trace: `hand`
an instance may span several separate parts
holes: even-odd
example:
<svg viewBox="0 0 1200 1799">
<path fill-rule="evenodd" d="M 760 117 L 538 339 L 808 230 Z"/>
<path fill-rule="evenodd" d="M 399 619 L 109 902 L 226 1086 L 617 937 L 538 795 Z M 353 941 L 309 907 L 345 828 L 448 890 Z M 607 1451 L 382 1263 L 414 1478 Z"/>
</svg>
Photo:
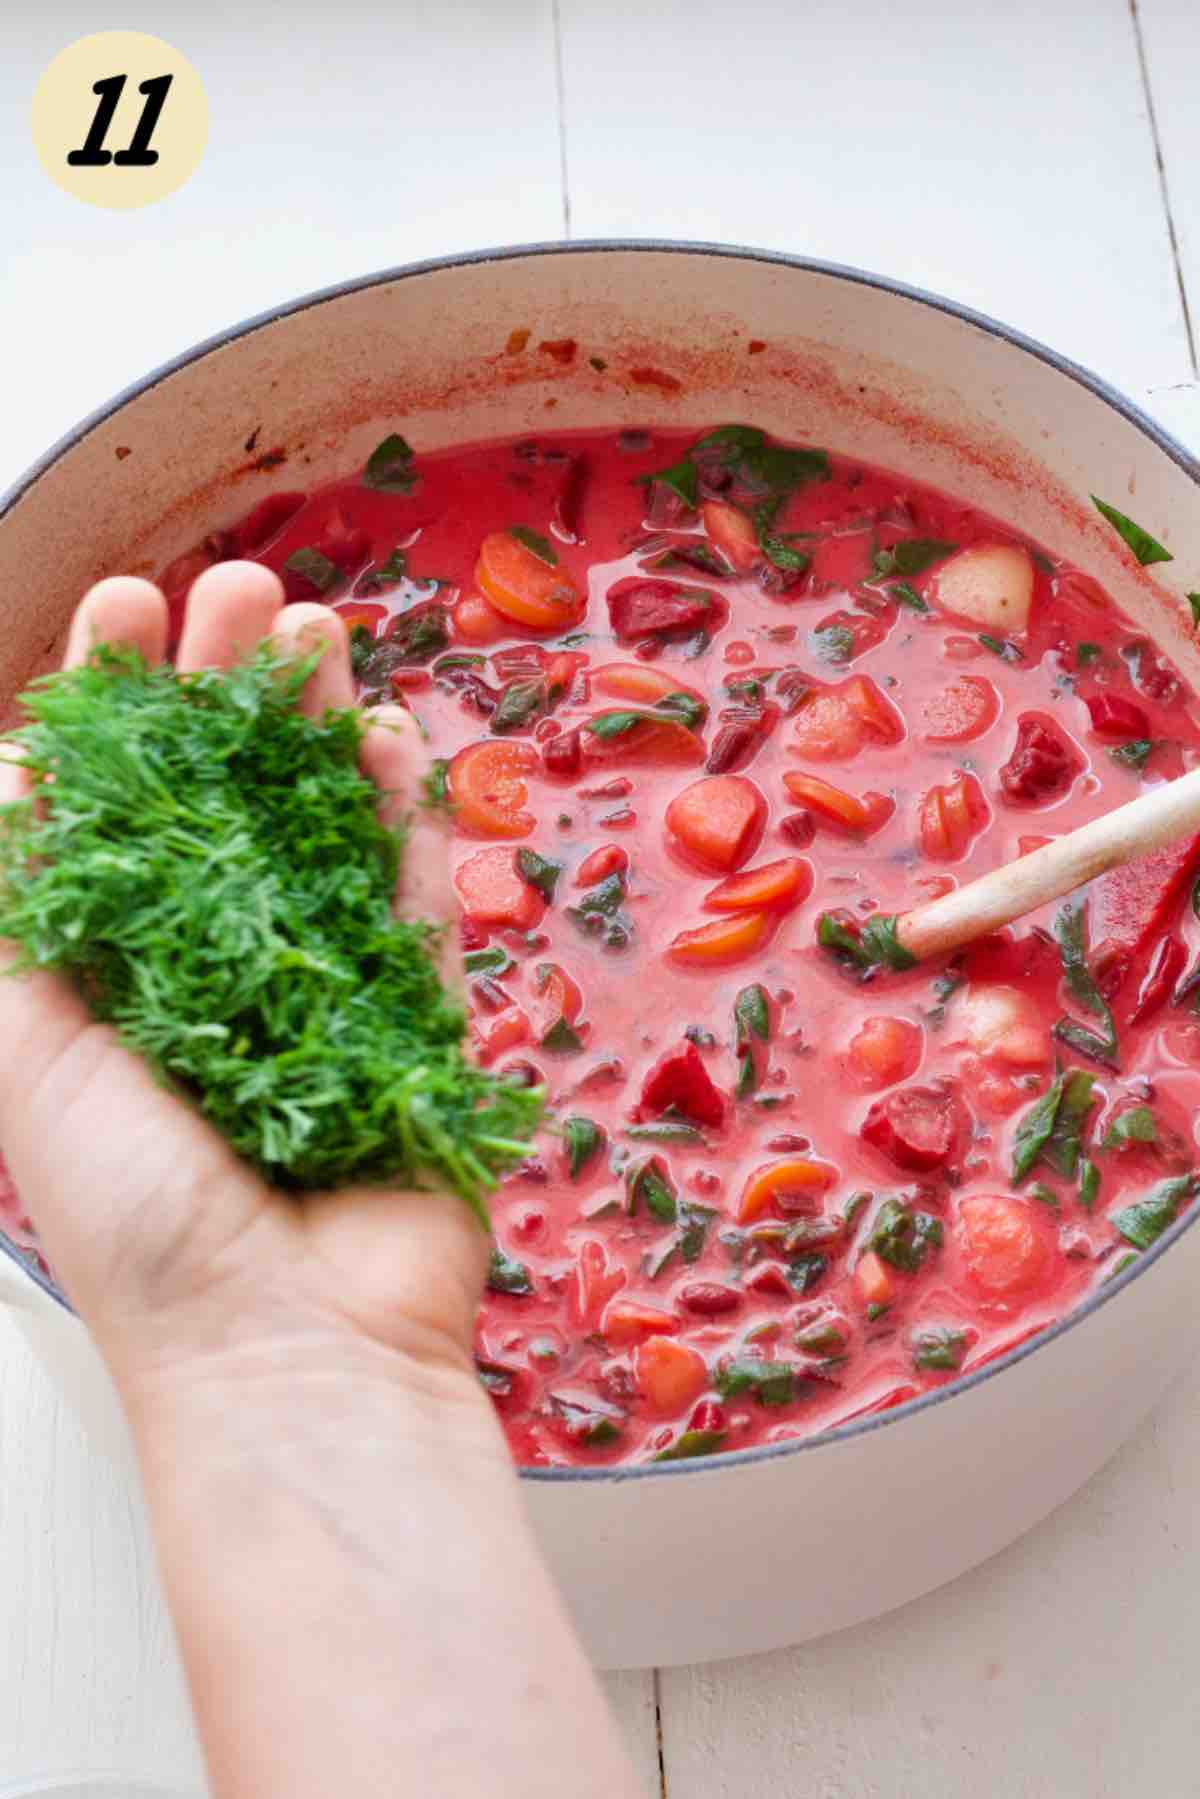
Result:
<svg viewBox="0 0 1200 1799">
<path fill-rule="evenodd" d="M 425 1370 L 469 1371 L 471 1334 L 488 1244 L 464 1203 L 451 1194 L 354 1189 L 304 1197 L 276 1193 L 255 1176 L 188 1103 L 166 1091 L 108 1027 L 96 1023 L 68 979 L 40 973 L 0 980 L 0 1143 L 56 1273 L 100 1344 L 120 1384 L 183 1376 L 194 1365 L 244 1379 L 262 1358 L 327 1367 L 348 1349 L 388 1351 Z M 339 617 L 317 604 L 284 606 L 278 577 L 258 564 L 233 562 L 202 573 L 191 590 L 178 658 L 180 670 L 228 666 L 268 635 L 298 655 L 325 646 L 300 702 L 312 715 L 354 703 L 346 634 Z M 397 905 L 438 923 L 454 923 L 445 828 L 437 814 L 416 808 L 425 758 L 413 719 L 401 708 L 380 708 L 373 717 L 362 748 L 362 769 L 379 785 L 384 819 L 411 820 Z M 120 576 L 93 587 L 74 615 L 65 661 L 76 666 L 101 642 L 136 647 L 153 664 L 165 656 L 167 619 L 164 597 L 149 582 Z M 19 796 L 23 775 L 11 765 L 0 770 L 0 800 Z M 450 930 L 444 979 L 458 983 L 457 936 Z"/>
</svg>

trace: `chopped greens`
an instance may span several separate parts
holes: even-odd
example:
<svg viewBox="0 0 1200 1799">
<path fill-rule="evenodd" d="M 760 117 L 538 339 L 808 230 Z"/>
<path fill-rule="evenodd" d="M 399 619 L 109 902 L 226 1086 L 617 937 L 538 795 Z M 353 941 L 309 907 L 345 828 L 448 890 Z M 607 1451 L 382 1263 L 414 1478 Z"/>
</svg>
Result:
<svg viewBox="0 0 1200 1799">
<path fill-rule="evenodd" d="M 1132 1145 L 1152 1144 L 1157 1142 L 1158 1134 L 1155 1118 L 1149 1107 L 1143 1105 L 1131 1108 L 1118 1114 L 1109 1126 L 1103 1140 L 1103 1149 L 1123 1150 Z"/>
<path fill-rule="evenodd" d="M 1114 528 L 1132 551 L 1138 563 L 1143 566 L 1173 560 L 1172 554 L 1138 524 L 1126 515 L 1092 494 L 1092 502 L 1101 514 Z"/>
<path fill-rule="evenodd" d="M 549 902 L 553 902 L 558 881 L 563 871 L 564 864 L 543 857 L 533 850 L 523 847 L 516 852 L 516 866 L 521 879 L 534 888 Z"/>
<path fill-rule="evenodd" d="M 727 1433 L 722 1430 L 706 1430 L 690 1429 L 683 1432 L 674 1443 L 654 1456 L 653 1461 L 664 1462 L 688 1459 L 715 1453 L 722 1447 Z"/>
<path fill-rule="evenodd" d="M 547 537 L 523 525 L 514 525 L 509 528 L 509 534 L 539 559 L 551 567 L 558 566 L 558 555 Z"/>
<path fill-rule="evenodd" d="M 1054 923 L 1054 934 L 1059 945 L 1065 978 L 1070 992 L 1087 1011 L 1101 1019 L 1104 1026 L 1103 1036 L 1066 1017 L 1058 1020 L 1053 1034 L 1083 1054 L 1106 1065 L 1115 1067 L 1117 1062 L 1117 1043 L 1115 1025 L 1111 1011 L 1099 990 L 1089 968 L 1086 955 L 1085 908 L 1082 902 L 1068 902 L 1059 910 Z"/>
<path fill-rule="evenodd" d="M 453 809 L 449 785 L 449 760 L 445 758 L 435 758 L 431 763 L 428 771 L 423 778 L 423 802 L 427 807 L 434 808 Z"/>
<path fill-rule="evenodd" d="M 813 631 L 810 636 L 813 653 L 822 660 L 838 663 L 843 663 L 851 659 L 854 653 L 855 643 L 854 633 L 850 628 L 840 625 L 830 625 Z"/>
<path fill-rule="evenodd" d="M 591 1119 L 581 1115 L 571 1115 L 562 1120 L 562 1132 L 567 1151 L 568 1168 L 571 1179 L 576 1179 L 603 1148 L 605 1141 L 605 1131 Z"/>
<path fill-rule="evenodd" d="M 368 459 L 363 472 L 364 484 L 376 490 L 389 493 L 410 493 L 416 485 L 417 477 L 413 465 L 414 451 L 402 435 L 393 433 L 383 439 L 376 447 Z"/>
<path fill-rule="evenodd" d="M 765 989 L 761 984 L 755 983 L 740 990 L 736 996 L 733 1010 L 736 1045 L 740 1048 L 748 1046 L 753 1037 L 766 1042 L 770 1035 L 770 1023 L 769 1000 Z"/>
<path fill-rule="evenodd" d="M 986 633 L 980 633 L 977 641 L 1005 662 L 1016 663 L 1024 660 L 1024 655 L 1020 647 L 1009 639 L 1002 639 Z"/>
<path fill-rule="evenodd" d="M 883 1260 L 904 1271 L 914 1273 L 920 1269 L 932 1249 L 940 1248 L 945 1233 L 941 1220 L 931 1214 L 910 1208 L 901 1201 L 891 1199 L 884 1202 L 876 1216 L 865 1246 Z"/>
<path fill-rule="evenodd" d="M 1142 738 L 1132 740 L 1109 749 L 1109 754 L 1113 761 L 1123 766 L 1139 771 L 1144 770 L 1154 748 L 1153 739 Z"/>
<path fill-rule="evenodd" d="M 1174 1223 L 1180 1204 L 1196 1192 L 1197 1176 L 1189 1174 L 1162 1180 L 1140 1200 L 1111 1215 L 1111 1221 L 1121 1235 L 1137 1249 L 1146 1250 Z"/>
<path fill-rule="evenodd" d="M 866 975 L 882 964 L 897 973 L 916 966 L 917 960 L 899 941 L 897 933 L 899 917 L 875 912 L 859 931 L 838 919 L 834 913 L 822 913 L 817 922 L 817 940 L 846 970 Z"/>
<path fill-rule="evenodd" d="M 340 581 L 342 577 L 339 567 L 321 552 L 312 547 L 301 547 L 286 558 L 283 568 L 306 579 L 320 593 L 329 593 Z"/>
<path fill-rule="evenodd" d="M 917 613 L 926 614 L 930 612 L 930 607 L 920 594 L 907 581 L 895 581 L 887 590 L 900 604 Z"/>
<path fill-rule="evenodd" d="M 1103 652 L 1100 645 L 1093 642 L 1080 642 L 1076 647 L 1076 663 L 1078 667 L 1085 667 L 1102 657 Z"/>
<path fill-rule="evenodd" d="M 1185 595 L 1191 610 L 1194 628 L 1200 629 L 1200 592 L 1192 591 Z"/>
<path fill-rule="evenodd" d="M 53 773 L 54 804 L 38 809 L 25 799 L 0 810 L 0 929 L 21 948 L 19 967 L 60 969 L 85 986 L 93 1009 L 166 1080 L 180 1085 L 241 1156 L 280 1186 L 318 1189 L 351 1181 L 444 1182 L 484 1215 L 484 1196 L 501 1170 L 522 1159 L 541 1112 L 541 1094 L 478 1071 L 462 1054 L 464 1018 L 437 975 L 438 933 L 426 923 L 391 916 L 402 840 L 378 821 L 378 791 L 357 770 L 363 723 L 351 710 L 309 719 L 295 705 L 316 659 L 292 664 L 267 645 L 230 672 L 149 669 L 135 651 L 98 648 L 87 665 L 41 679 L 22 697 L 28 721 L 9 739 L 36 780 Z"/>
<path fill-rule="evenodd" d="M 1067 1178 L 1074 1178 L 1081 1150 L 1082 1126 L 1093 1103 L 1094 1076 L 1082 1070 L 1074 1069 L 1057 1076 L 1046 1091 L 1025 1115 L 1018 1126 L 1014 1141 L 1012 1180 L 1015 1185 L 1024 1180 L 1039 1160 L 1043 1159 Z"/>
<path fill-rule="evenodd" d="M 792 1403 L 806 1383 L 804 1371 L 788 1364 L 738 1357 L 717 1368 L 714 1378 L 714 1386 L 724 1400 L 750 1393 L 762 1406 L 782 1406 Z"/>
<path fill-rule="evenodd" d="M 532 1278 L 528 1266 L 510 1257 L 497 1247 L 492 1252 L 487 1279 L 487 1286 L 492 1291 L 521 1296 L 531 1295 L 534 1290 Z"/>
<path fill-rule="evenodd" d="M 469 974 L 483 974 L 490 975 L 494 978 L 503 975 L 516 965 L 505 949 L 497 945 L 484 949 L 465 953 L 463 960 L 464 969 Z"/>
<path fill-rule="evenodd" d="M 881 578 L 918 575 L 956 550 L 957 544 L 934 539 L 916 538 L 897 543 L 890 550 L 876 550 L 873 560 L 874 573 Z"/>
<path fill-rule="evenodd" d="M 959 1370 L 967 1347 L 965 1333 L 944 1327 L 935 1327 L 914 1334 L 912 1344 L 914 1365 L 917 1369 L 941 1372 Z"/>
<path fill-rule="evenodd" d="M 541 1038 L 541 1047 L 553 1053 L 562 1054 L 576 1054 L 583 1048 L 582 1039 L 566 1019 L 561 1016 L 550 1025 Z"/>
<path fill-rule="evenodd" d="M 658 1157 L 652 1156 L 630 1163 L 625 1173 L 626 1209 L 631 1216 L 636 1215 L 643 1203 L 651 1216 L 664 1223 L 675 1223 L 678 1208 L 675 1192 Z"/>
</svg>

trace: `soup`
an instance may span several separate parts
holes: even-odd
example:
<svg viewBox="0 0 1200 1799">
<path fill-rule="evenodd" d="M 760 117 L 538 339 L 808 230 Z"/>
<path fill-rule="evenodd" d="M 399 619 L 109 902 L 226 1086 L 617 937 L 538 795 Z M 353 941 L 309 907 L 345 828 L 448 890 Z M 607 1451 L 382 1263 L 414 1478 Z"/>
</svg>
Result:
<svg viewBox="0 0 1200 1799">
<path fill-rule="evenodd" d="M 812 1434 L 953 1380 L 1048 1325 L 1152 1242 L 1191 1198 L 1200 1029 L 1189 1002 L 1200 934 L 1187 901 L 1200 841 L 1165 851 L 939 964 L 892 972 L 864 951 L 863 928 L 1011 859 L 1196 763 L 1200 715 L 1177 674 L 1086 575 L 1002 524 L 906 477 L 728 425 L 702 434 L 551 435 L 417 456 L 395 435 L 353 477 L 308 493 L 282 491 L 163 571 L 176 620 L 190 580 L 214 559 L 250 554 L 280 572 L 290 599 L 324 599 L 346 618 L 364 704 L 399 698 L 422 722 L 433 761 L 430 802 L 451 807 L 472 1042 L 483 1064 L 547 1088 L 548 1129 L 493 1200 L 497 1244 L 477 1335 L 477 1361 L 520 1463 L 570 1466 L 691 1457 Z"/>
</svg>

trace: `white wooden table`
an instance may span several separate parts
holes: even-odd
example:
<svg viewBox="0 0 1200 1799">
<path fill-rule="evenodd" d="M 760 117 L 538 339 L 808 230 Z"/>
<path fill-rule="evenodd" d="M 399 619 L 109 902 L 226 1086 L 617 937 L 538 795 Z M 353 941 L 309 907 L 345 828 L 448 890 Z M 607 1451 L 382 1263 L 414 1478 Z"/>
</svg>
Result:
<svg viewBox="0 0 1200 1799">
<path fill-rule="evenodd" d="M 344 0 L 337 7 L 126 0 L 115 16 L 79 0 L 47 0 L 0 16 L 0 164 L 4 195 L 0 486 L 85 411 L 186 344 L 274 301 L 353 273 L 455 249 L 562 236 L 663 235 L 755 243 L 857 264 L 940 290 L 1008 320 L 1109 376 L 1200 450 L 1200 391 L 1192 323 L 1200 330 L 1200 11 L 1195 0 L 857 0 L 443 0 L 439 6 Z M 1200 1374 L 1192 1370 L 1138 1438 L 1062 1512 L 985 1568 L 892 1617 L 813 1646 L 740 1663 L 607 1679 L 649 1793 L 680 1799 L 905 1799 L 983 1793 L 998 1799 L 1170 1799 L 1199 1792 Z M 39 1768 L 104 1767 L 197 1786 L 199 1770 L 136 1499 L 88 1447 L 12 1328 L 0 1315 L 0 1779 Z M 156 32 L 183 47 L 203 73 L 212 106 L 211 145 L 196 177 L 170 201 L 131 215 L 91 212 L 42 177 L 27 134 L 28 100 L 41 67 L 77 35 L 117 25 Z"/>
</svg>

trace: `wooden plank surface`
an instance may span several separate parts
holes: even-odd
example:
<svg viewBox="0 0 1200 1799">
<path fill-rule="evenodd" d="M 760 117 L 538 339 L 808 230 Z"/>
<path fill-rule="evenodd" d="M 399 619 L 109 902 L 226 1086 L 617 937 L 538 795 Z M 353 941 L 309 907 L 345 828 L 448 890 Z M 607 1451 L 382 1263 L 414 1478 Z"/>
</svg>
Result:
<svg viewBox="0 0 1200 1799">
<path fill-rule="evenodd" d="M 1200 15 L 1194 0 L 1131 0 L 1134 22 L 1139 35 L 1152 108 L 1152 120 L 1161 169 L 1163 195 L 1187 317 L 1192 379 L 1200 378 L 1200 179 L 1200 108 L 1197 103 L 1200 74 Z"/>
<path fill-rule="evenodd" d="M 641 0 L 561 0 L 568 179 L 573 233 L 712 238 L 789 250 L 880 271 L 968 302 L 1034 334 L 1129 388 L 1188 378 L 1193 373 L 1161 198 L 1136 42 L 1127 0 L 1007 0 L 1003 7 L 915 0 L 888 8 L 822 0 L 643 5 Z"/>
</svg>

